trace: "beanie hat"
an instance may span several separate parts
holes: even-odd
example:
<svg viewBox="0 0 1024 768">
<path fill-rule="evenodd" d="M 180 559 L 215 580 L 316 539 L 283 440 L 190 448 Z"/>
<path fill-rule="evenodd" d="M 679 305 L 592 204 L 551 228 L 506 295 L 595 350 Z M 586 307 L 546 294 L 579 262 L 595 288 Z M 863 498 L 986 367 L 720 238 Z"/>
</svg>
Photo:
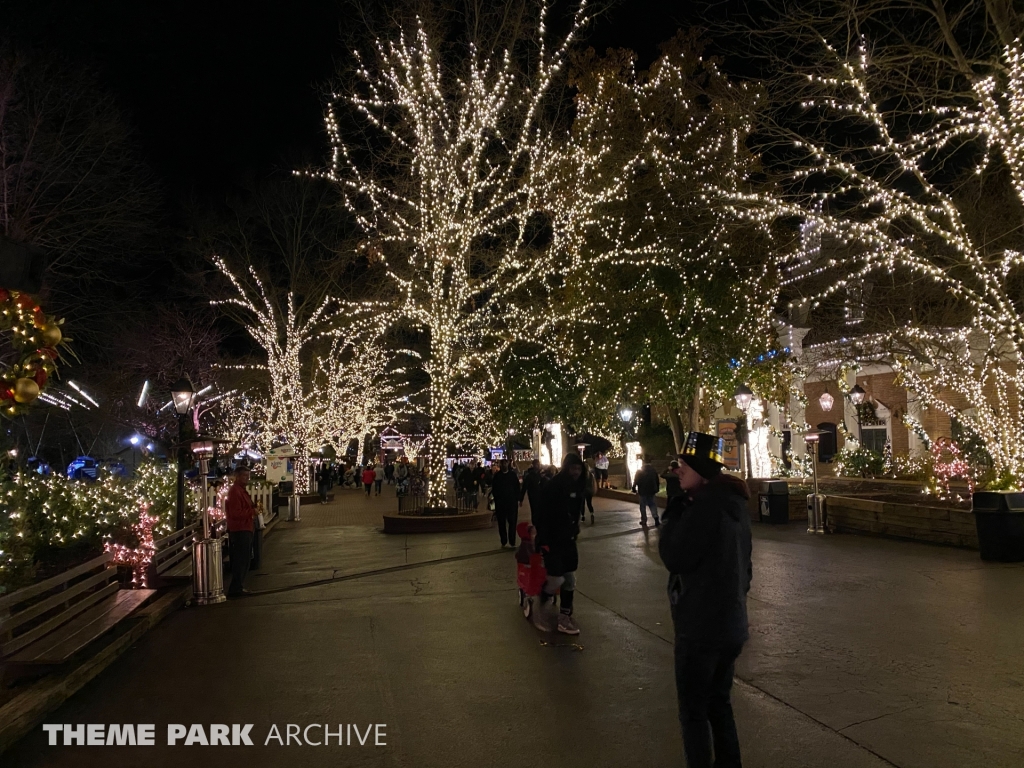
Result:
<svg viewBox="0 0 1024 768">
<path fill-rule="evenodd" d="M 678 458 L 688 465 L 705 479 L 711 479 L 719 475 L 724 465 L 724 442 L 723 438 L 700 432 L 690 432 L 687 437 L 683 453 L 678 454 Z"/>
<path fill-rule="evenodd" d="M 516 530 L 517 534 L 521 540 L 529 540 L 530 538 L 529 529 L 531 525 L 530 523 L 524 521 L 517 524 Z"/>
</svg>

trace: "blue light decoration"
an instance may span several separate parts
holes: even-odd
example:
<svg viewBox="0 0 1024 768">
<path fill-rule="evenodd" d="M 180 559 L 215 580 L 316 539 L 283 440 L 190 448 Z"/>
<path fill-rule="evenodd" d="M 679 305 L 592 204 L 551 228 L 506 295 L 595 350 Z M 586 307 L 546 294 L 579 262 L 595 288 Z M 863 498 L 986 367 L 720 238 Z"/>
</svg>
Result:
<svg viewBox="0 0 1024 768">
<path fill-rule="evenodd" d="M 68 465 L 67 472 L 68 479 L 79 480 L 93 481 L 97 480 L 98 466 L 97 460 L 88 456 L 79 456 Z"/>
<path fill-rule="evenodd" d="M 760 354 L 749 362 L 752 365 L 774 359 L 780 354 L 789 354 L 791 351 L 789 347 L 784 347 L 782 350 L 772 349 Z M 736 358 L 732 358 L 729 363 L 730 369 L 738 369 L 745 364 Z"/>
</svg>

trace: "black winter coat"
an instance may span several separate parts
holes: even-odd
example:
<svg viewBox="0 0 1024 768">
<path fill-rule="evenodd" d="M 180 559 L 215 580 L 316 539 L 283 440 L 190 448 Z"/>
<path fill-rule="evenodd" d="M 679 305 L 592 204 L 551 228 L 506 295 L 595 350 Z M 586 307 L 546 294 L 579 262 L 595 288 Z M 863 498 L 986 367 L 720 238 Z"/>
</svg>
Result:
<svg viewBox="0 0 1024 768">
<path fill-rule="evenodd" d="M 745 483 L 737 478 L 723 474 L 698 490 L 691 503 L 687 495 L 671 499 L 664 515 L 659 550 L 663 562 L 670 572 L 669 593 L 676 636 L 689 644 L 712 647 L 733 647 L 741 645 L 748 639 L 747 597 L 752 577 L 750 517 L 747 507 L 748 490 Z"/>
<path fill-rule="evenodd" d="M 633 490 L 641 496 L 656 496 L 660 489 L 660 479 L 656 470 L 652 467 L 644 467 L 635 475 L 633 486 Z"/>
<path fill-rule="evenodd" d="M 520 482 L 517 474 L 510 470 L 506 472 L 500 471 L 494 474 L 492 482 L 492 493 L 496 506 L 511 507 L 517 506 L 520 499 Z"/>
<path fill-rule="evenodd" d="M 519 500 L 521 501 L 528 496 L 530 501 L 531 509 L 539 507 L 541 503 L 541 498 L 540 491 L 547 482 L 546 478 L 540 472 L 535 470 L 531 467 L 524 475 L 521 486 L 520 496 Z"/>
<path fill-rule="evenodd" d="M 561 576 L 578 568 L 578 555 L 576 543 L 584 501 L 584 478 L 574 481 L 566 471 L 561 471 L 541 488 L 538 509 L 532 509 L 532 521 L 537 530 L 536 545 L 547 548 L 545 555 L 545 566 L 550 576 Z"/>
<path fill-rule="evenodd" d="M 561 471 L 542 488 L 540 508 L 532 511 L 532 521 L 538 532 L 537 544 L 550 546 L 574 540 L 578 533 L 584 500 L 584 491 L 582 478 L 574 482 L 567 472 Z"/>
</svg>

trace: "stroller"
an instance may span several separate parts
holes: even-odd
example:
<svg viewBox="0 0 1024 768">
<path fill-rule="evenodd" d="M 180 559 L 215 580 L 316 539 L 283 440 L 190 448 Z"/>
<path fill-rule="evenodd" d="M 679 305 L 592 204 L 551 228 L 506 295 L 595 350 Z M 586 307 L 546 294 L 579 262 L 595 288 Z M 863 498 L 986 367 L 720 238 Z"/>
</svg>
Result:
<svg viewBox="0 0 1024 768">
<path fill-rule="evenodd" d="M 543 561 L 543 554 L 533 551 L 532 545 L 526 545 L 530 540 L 529 533 L 530 523 L 518 523 L 517 531 L 523 544 L 517 554 L 517 583 L 519 591 L 520 606 L 526 618 L 530 619 L 534 611 L 534 600 L 539 596 L 547 578 L 547 574 Z M 525 558 L 528 552 L 529 563 L 521 561 L 520 557 Z"/>
</svg>

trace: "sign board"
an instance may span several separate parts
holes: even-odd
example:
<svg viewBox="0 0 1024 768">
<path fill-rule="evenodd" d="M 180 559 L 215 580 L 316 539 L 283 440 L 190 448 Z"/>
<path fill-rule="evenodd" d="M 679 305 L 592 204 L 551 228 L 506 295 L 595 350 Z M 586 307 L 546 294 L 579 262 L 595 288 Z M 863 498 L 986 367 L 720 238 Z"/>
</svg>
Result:
<svg viewBox="0 0 1024 768">
<path fill-rule="evenodd" d="M 278 457 L 268 456 L 266 460 L 266 480 L 272 483 L 286 482 L 293 481 L 293 476 L 294 468 L 292 459 L 288 457 Z"/>
</svg>

